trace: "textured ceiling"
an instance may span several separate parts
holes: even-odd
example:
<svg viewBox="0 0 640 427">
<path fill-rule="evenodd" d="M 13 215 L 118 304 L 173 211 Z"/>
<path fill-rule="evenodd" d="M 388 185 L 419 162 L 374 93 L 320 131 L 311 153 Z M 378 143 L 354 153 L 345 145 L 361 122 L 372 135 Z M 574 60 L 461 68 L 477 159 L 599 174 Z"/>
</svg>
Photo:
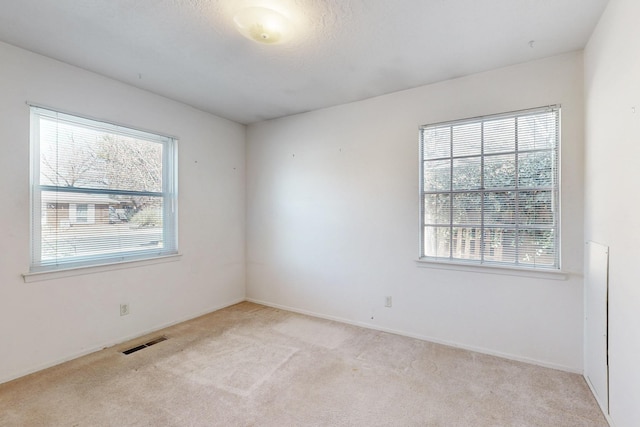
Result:
<svg viewBox="0 0 640 427">
<path fill-rule="evenodd" d="M 249 123 L 339 104 L 583 48 L 608 0 L 216 0 L 0 0 L 0 40 L 186 103 L 203 110 L 242 123 Z M 241 8 L 249 6 L 270 7 L 289 17 L 296 27 L 294 39 L 280 45 L 260 45 L 241 36 L 233 26 L 233 17 Z"/>
</svg>

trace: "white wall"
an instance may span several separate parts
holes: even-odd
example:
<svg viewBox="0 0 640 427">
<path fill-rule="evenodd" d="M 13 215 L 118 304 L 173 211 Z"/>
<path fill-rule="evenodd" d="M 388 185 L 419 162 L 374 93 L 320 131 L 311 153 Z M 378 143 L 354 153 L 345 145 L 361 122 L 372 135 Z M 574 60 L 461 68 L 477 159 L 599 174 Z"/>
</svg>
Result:
<svg viewBox="0 0 640 427">
<path fill-rule="evenodd" d="M 638 186 L 640 182 L 640 34 L 640 3 L 636 0 L 618 0 L 610 2 L 585 51 L 586 153 L 585 238 L 610 246 L 609 285 L 609 353 L 611 418 L 618 427 L 640 426 L 640 264 L 638 260 L 640 235 Z"/>
<path fill-rule="evenodd" d="M 0 212 L 0 383 L 7 380 L 72 357 L 244 299 L 245 127 L 91 73 L 0 43 L 0 142 L 3 151 L 0 157 L 0 175 L 2 207 Z M 29 269 L 29 110 L 25 100 L 109 121 L 179 137 L 179 226 L 181 259 L 175 262 L 24 284 L 21 275 Z M 130 303 L 131 315 L 119 317 L 120 302 Z"/>
<path fill-rule="evenodd" d="M 248 126 L 247 139 L 247 295 L 251 300 L 488 352 L 577 372 L 582 370 L 583 293 L 582 289 L 583 235 L 583 82 L 581 53 L 574 53 L 484 73 L 331 108 Z M 562 217 L 563 269 L 574 273 L 566 281 L 420 268 L 414 262 L 418 255 L 418 128 L 422 124 L 541 106 L 562 103 Z M 383 308 L 385 295 L 393 296 L 393 308 Z"/>
</svg>

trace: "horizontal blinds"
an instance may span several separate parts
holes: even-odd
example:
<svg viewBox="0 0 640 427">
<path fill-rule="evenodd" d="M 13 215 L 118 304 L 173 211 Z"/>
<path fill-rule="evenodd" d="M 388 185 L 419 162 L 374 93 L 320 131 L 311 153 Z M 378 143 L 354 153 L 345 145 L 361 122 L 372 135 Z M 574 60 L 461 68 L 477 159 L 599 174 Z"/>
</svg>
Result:
<svg viewBox="0 0 640 427">
<path fill-rule="evenodd" d="M 40 108 L 32 106 L 32 180 L 33 192 L 32 215 L 32 271 L 50 270 L 55 268 L 108 263 L 171 254 L 177 251 L 176 235 L 175 184 L 175 139 Z"/>
<path fill-rule="evenodd" d="M 558 232 L 559 228 L 559 176 L 558 171 L 560 111 L 557 106 L 424 126 L 421 128 L 422 176 L 422 257 L 480 263 L 493 263 L 545 268 L 559 268 Z"/>
</svg>

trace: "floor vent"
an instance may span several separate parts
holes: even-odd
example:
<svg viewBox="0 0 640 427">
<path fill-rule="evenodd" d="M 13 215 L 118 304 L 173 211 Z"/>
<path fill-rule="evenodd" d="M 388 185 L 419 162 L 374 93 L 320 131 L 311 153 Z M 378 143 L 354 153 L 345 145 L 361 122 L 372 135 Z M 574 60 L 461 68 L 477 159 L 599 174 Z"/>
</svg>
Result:
<svg viewBox="0 0 640 427">
<path fill-rule="evenodd" d="M 148 342 L 126 350 L 122 352 L 123 354 L 128 355 L 130 354 L 151 346 L 163 341 L 167 340 L 167 337 L 163 336 L 160 336 Z"/>
</svg>

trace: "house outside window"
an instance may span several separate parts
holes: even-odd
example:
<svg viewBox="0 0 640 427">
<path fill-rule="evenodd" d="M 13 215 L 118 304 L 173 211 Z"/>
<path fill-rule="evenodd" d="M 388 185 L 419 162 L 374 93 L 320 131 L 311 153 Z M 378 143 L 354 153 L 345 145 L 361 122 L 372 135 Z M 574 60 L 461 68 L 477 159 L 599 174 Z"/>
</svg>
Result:
<svg viewBox="0 0 640 427">
<path fill-rule="evenodd" d="M 64 268 L 107 264 L 165 256 L 177 253 L 177 141 L 172 138 L 33 106 L 31 110 L 32 194 L 31 225 L 31 272 L 49 271 Z"/>
<path fill-rule="evenodd" d="M 560 269 L 560 196 L 559 168 L 560 126 L 560 106 L 547 107 L 422 126 L 420 130 L 421 144 L 421 192 L 420 259 L 427 261 L 501 266 L 531 269 Z"/>
</svg>

